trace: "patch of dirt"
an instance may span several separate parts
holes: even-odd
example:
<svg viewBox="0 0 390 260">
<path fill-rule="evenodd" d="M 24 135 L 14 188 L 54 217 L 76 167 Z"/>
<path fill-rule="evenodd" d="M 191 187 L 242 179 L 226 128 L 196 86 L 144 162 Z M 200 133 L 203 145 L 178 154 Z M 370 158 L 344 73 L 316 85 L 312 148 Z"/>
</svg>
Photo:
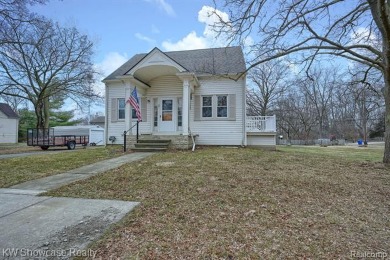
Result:
<svg viewBox="0 0 390 260">
<path fill-rule="evenodd" d="M 96 252 L 92 250 L 86 250 L 87 246 L 102 235 L 115 218 L 115 217 L 119 212 L 116 208 L 108 208 L 110 209 L 103 210 L 99 216 L 95 217 L 85 217 L 77 224 L 72 226 L 68 226 L 51 236 L 40 241 L 35 249 L 37 251 L 44 252 L 48 257 L 45 259 L 71 259 L 78 255 L 83 256 L 88 256 L 93 258 Z M 56 254 L 52 255 L 54 251 Z"/>
</svg>

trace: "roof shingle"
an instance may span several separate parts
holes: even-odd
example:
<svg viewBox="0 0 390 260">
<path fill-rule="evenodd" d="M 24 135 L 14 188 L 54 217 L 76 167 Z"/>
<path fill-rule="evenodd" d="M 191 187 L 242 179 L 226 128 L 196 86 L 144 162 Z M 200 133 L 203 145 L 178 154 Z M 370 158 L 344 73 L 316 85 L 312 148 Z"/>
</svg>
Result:
<svg viewBox="0 0 390 260">
<path fill-rule="evenodd" d="M 18 115 L 8 104 L 4 103 L 0 103 L 0 111 L 5 114 L 8 118 L 16 118 L 16 119 L 20 117 Z"/>
<path fill-rule="evenodd" d="M 182 51 L 164 52 L 165 54 L 190 72 L 198 74 L 203 74 L 203 73 L 216 75 L 237 74 L 245 72 L 246 68 L 244 57 L 241 47 L 236 46 L 234 47 L 214 48 Z M 109 80 L 114 79 L 118 76 L 124 75 L 146 56 L 149 54 L 144 53 L 142 54 L 137 54 L 104 79 L 105 80 Z"/>
</svg>

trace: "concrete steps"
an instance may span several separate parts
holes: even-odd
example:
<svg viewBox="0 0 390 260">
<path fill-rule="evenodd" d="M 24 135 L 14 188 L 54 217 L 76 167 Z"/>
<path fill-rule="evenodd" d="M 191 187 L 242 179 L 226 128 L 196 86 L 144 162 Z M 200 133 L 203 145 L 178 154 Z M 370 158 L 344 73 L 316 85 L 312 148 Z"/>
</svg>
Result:
<svg viewBox="0 0 390 260">
<path fill-rule="evenodd" d="M 164 140 L 152 139 L 149 139 L 145 140 L 139 140 L 138 143 L 135 144 L 135 148 L 131 149 L 134 151 L 141 152 L 157 152 L 166 151 L 171 141 L 172 140 Z"/>
</svg>

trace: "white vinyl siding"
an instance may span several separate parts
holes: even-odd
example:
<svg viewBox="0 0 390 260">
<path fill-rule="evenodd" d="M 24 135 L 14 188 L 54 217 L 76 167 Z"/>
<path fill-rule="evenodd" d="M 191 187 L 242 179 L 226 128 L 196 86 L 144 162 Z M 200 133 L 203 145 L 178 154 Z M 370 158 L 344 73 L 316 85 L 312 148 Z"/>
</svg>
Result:
<svg viewBox="0 0 390 260">
<path fill-rule="evenodd" d="M 140 98 L 140 104 L 141 102 L 140 106 L 141 112 L 142 122 L 146 122 L 148 121 L 147 108 L 147 98 L 143 97 Z"/>
<path fill-rule="evenodd" d="M 115 136 L 116 140 L 114 144 L 123 144 L 123 133 L 125 130 L 125 120 L 118 121 L 118 104 L 117 100 L 120 98 L 125 98 L 125 92 L 124 85 L 120 83 L 111 83 L 108 87 L 107 106 L 107 117 L 106 121 L 108 122 L 107 132 L 107 144 L 112 144 L 108 139 L 111 136 Z"/>
<path fill-rule="evenodd" d="M 152 96 L 169 97 L 178 96 L 182 96 L 183 92 L 183 82 L 176 76 L 162 76 L 152 80 L 149 84 L 151 86 L 148 90 L 147 88 L 146 96 L 150 97 Z"/>
<path fill-rule="evenodd" d="M 17 119 L 12 118 L 8 118 L 5 114 L 0 111 L 0 143 L 17 143 L 18 141 L 18 124 L 19 120 Z"/>
<path fill-rule="evenodd" d="M 145 90 L 145 97 L 141 103 L 145 100 L 145 104 L 141 104 L 142 112 L 143 119 L 146 114 L 147 121 L 140 122 L 140 133 L 145 134 L 150 134 L 159 127 L 154 127 L 155 118 L 154 111 L 154 106 L 160 106 L 154 102 L 156 102 L 158 97 L 169 97 L 176 98 L 182 97 L 183 91 L 183 82 L 176 76 L 161 76 L 156 78 L 152 80 L 148 83 L 151 87 Z"/>
<path fill-rule="evenodd" d="M 274 135 L 264 135 L 259 134 L 255 135 L 248 135 L 247 138 L 247 145 L 250 146 L 275 146 L 276 144 L 276 136 Z"/>
<path fill-rule="evenodd" d="M 216 79 L 205 78 L 200 80 L 200 86 L 195 88 L 191 102 L 190 119 L 190 124 L 191 132 L 199 135 L 196 139 L 196 143 L 202 145 L 239 145 L 243 144 L 243 140 L 245 135 L 243 126 L 244 122 L 243 116 L 244 108 L 243 99 L 245 84 L 243 79 L 236 81 L 222 78 Z M 215 97 L 213 109 L 213 119 L 208 119 L 201 118 L 201 96 L 211 96 Z M 217 96 L 221 95 L 227 95 L 228 99 L 227 118 L 217 118 Z"/>
</svg>

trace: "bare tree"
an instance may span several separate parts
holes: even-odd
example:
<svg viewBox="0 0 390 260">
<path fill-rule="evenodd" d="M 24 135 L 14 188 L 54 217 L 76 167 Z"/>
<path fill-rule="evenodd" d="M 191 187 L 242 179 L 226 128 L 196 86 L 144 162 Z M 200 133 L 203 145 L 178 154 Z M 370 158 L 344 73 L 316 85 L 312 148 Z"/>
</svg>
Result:
<svg viewBox="0 0 390 260">
<path fill-rule="evenodd" d="M 248 115 L 257 115 L 266 116 L 272 108 L 277 99 L 282 95 L 287 88 L 288 83 L 287 82 L 288 77 L 287 72 L 289 71 L 287 66 L 279 61 L 271 61 L 266 63 L 258 65 L 251 70 L 248 77 L 250 81 L 254 86 L 247 91 L 247 99 L 246 99 L 248 111 L 247 110 Z"/>
<path fill-rule="evenodd" d="M 82 107 L 88 99 L 96 96 L 91 90 L 91 85 L 94 81 L 95 71 L 92 61 L 93 45 L 87 36 L 81 34 L 74 28 L 63 28 L 49 20 L 41 19 L 31 20 L 27 23 L 19 19 L 14 19 L 9 25 L 5 38 L 14 39 L 0 45 L 0 94 L 22 98 L 32 103 L 37 117 L 37 127 L 46 129 L 49 125 L 50 100 L 54 97 L 62 96 L 74 100 Z"/>
<path fill-rule="evenodd" d="M 225 0 L 224 6 L 218 6 L 215 1 L 216 8 L 226 10 L 230 16 L 230 21 L 226 22 L 222 18 L 216 29 L 222 33 L 230 33 L 232 41 L 244 42 L 254 32 L 258 41 L 253 44 L 251 52 L 255 55 L 251 62 L 250 68 L 267 61 L 282 57 L 286 57 L 306 65 L 307 68 L 322 55 L 334 55 L 367 65 L 382 72 L 385 84 L 384 92 L 386 108 L 386 119 L 385 148 L 383 162 L 390 165 L 390 31 L 390 6 L 388 0 L 353 0 L 349 1 L 337 0 L 309 0 L 287 1 L 281 0 L 277 1 L 263 0 Z"/>
<path fill-rule="evenodd" d="M 284 96 L 277 101 L 277 107 L 276 112 L 278 119 L 278 127 L 283 135 L 287 135 L 288 141 L 292 139 L 298 139 L 307 141 L 314 138 L 313 132 L 317 124 L 315 112 L 313 108 L 310 104 L 310 99 L 307 94 L 303 94 L 298 92 L 296 88 L 292 88 L 287 91 Z"/>
<path fill-rule="evenodd" d="M 7 103 L 7 104 L 11 106 L 12 109 L 16 112 L 17 112 L 19 107 L 26 104 L 27 103 L 25 99 L 18 97 L 19 92 L 18 90 L 14 90 L 14 91 L 18 91 L 17 93 L 13 93 L 13 95 L 1 95 L 0 98 L 2 100 Z"/>
<path fill-rule="evenodd" d="M 28 7 L 29 5 L 40 4 L 45 4 L 48 0 L 0 0 L 0 44 L 7 43 L 15 42 L 16 39 L 13 37 L 7 37 L 10 33 L 12 25 L 11 24 L 16 22 L 23 23 L 30 23 L 34 21 L 42 19 L 43 18 L 29 12 Z"/>
<path fill-rule="evenodd" d="M 314 110 L 315 119 L 318 125 L 318 134 L 321 139 L 330 136 L 325 136 L 329 129 L 329 122 L 331 99 L 334 93 L 334 89 L 336 89 L 339 85 L 340 76 L 337 71 L 337 68 L 328 68 L 322 69 L 318 67 L 312 67 L 307 73 L 306 77 L 302 79 L 299 79 L 297 84 L 301 92 L 309 99 L 308 103 L 310 107 Z"/>
</svg>

